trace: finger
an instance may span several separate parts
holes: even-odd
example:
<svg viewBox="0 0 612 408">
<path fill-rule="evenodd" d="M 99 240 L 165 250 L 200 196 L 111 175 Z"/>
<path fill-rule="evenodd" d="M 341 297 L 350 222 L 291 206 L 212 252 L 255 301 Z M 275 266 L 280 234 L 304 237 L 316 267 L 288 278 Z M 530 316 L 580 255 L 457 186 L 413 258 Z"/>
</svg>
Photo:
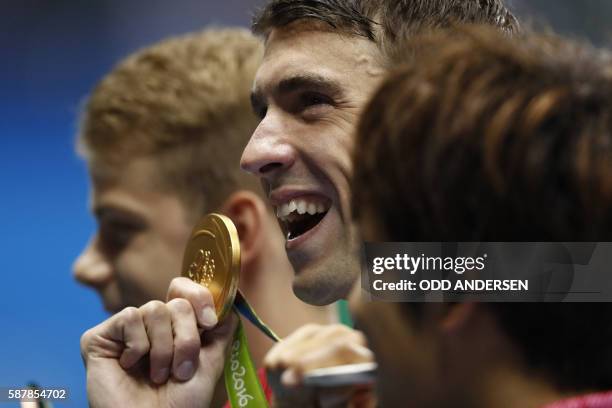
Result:
<svg viewBox="0 0 612 408">
<path fill-rule="evenodd" d="M 283 363 L 282 364 L 285 355 L 299 345 L 303 345 L 313 338 L 317 336 L 317 334 L 323 330 L 324 326 L 313 324 L 308 324 L 299 328 L 287 337 L 281 342 L 275 344 L 270 350 L 265 357 L 264 362 L 265 367 L 270 370 L 275 370 L 279 368 L 284 368 Z"/>
<path fill-rule="evenodd" d="M 366 341 L 364 335 L 360 332 L 339 324 L 325 326 L 311 325 L 301 332 L 296 332 L 295 336 L 292 335 L 291 341 L 287 342 L 283 341 L 276 348 L 271 351 L 270 356 L 266 358 L 265 362 L 268 369 L 284 369 L 289 368 L 308 355 L 315 350 L 324 349 L 332 345 L 343 343 L 365 345 Z"/>
<path fill-rule="evenodd" d="M 100 357 L 114 358 L 119 359 L 124 348 L 123 343 L 116 340 L 109 335 L 111 329 L 109 319 L 98 325 L 87 330 L 81 337 L 80 344 L 81 352 L 81 356 L 86 366 L 89 359 Z M 122 337 L 117 335 L 112 337 Z M 113 329 L 116 331 L 121 331 L 117 329 Z"/>
<path fill-rule="evenodd" d="M 141 307 L 140 310 L 151 347 L 149 356 L 150 364 L 150 377 L 153 382 L 159 384 L 165 383 L 169 376 L 173 353 L 173 345 L 172 322 L 170 312 L 164 303 L 159 301 L 151 301 Z"/>
<path fill-rule="evenodd" d="M 107 334 L 110 339 L 123 343 L 124 347 L 120 357 L 119 362 L 122 368 L 127 369 L 132 367 L 144 356 L 150 351 L 150 345 L 143 320 L 139 310 L 134 307 L 127 307 L 107 321 L 109 325 Z"/>
<path fill-rule="evenodd" d="M 215 310 L 213 297 L 210 291 L 201 285 L 183 277 L 179 277 L 172 280 L 167 293 L 167 302 L 177 298 L 182 298 L 188 300 L 194 310 L 197 321 L 204 329 L 211 329 L 218 323 L 218 319 Z"/>
<path fill-rule="evenodd" d="M 201 341 L 197 326 L 196 318 L 193 307 L 186 299 L 180 298 L 176 298 L 167 303 L 168 308 L 170 312 L 174 334 L 174 354 L 172 362 L 172 372 L 174 377 L 182 382 L 190 379 L 196 371 L 198 365 L 199 359 L 198 359 L 201 346 Z"/>
</svg>

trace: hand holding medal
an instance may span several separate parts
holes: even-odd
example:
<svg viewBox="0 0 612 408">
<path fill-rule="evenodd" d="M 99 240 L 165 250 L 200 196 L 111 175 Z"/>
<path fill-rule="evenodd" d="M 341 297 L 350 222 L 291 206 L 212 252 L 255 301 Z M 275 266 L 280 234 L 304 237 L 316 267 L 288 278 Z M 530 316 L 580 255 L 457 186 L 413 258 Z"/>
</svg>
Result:
<svg viewBox="0 0 612 408">
<path fill-rule="evenodd" d="M 229 218 L 223 215 L 212 213 L 202 218 L 194 228 L 184 254 L 182 270 L 182 275 L 208 288 L 213 296 L 216 311 L 219 321 L 223 320 L 233 308 L 238 311 L 275 342 L 279 339 L 256 315 L 238 290 L 238 284 L 240 273 L 240 246 L 238 234 L 235 226 Z M 267 407 L 267 402 L 256 373 L 248 348 L 245 333 L 240 322 L 232 340 L 230 355 L 226 361 L 224 371 L 226 388 L 232 407 L 244 407 L 252 403 L 252 406 Z"/>
<path fill-rule="evenodd" d="M 211 213 L 202 218 L 194 228 L 184 254 L 182 269 L 182 275 L 208 288 L 213 296 L 218 320 L 222 321 L 230 312 L 232 308 L 241 314 L 275 342 L 280 341 L 279 337 L 260 320 L 238 289 L 240 270 L 240 244 L 236 227 L 227 216 Z M 239 323 L 232 342 L 230 355 L 225 364 L 225 381 L 228 394 L 232 407 L 243 407 L 247 406 L 268 407 L 267 401 L 257 377 L 248 349 L 246 339 L 242 325 Z M 372 381 L 375 365 L 364 366 L 356 364 L 340 367 L 340 371 L 315 370 L 312 376 L 306 375 L 305 380 L 308 385 L 325 386 L 334 386 L 360 383 Z"/>
</svg>

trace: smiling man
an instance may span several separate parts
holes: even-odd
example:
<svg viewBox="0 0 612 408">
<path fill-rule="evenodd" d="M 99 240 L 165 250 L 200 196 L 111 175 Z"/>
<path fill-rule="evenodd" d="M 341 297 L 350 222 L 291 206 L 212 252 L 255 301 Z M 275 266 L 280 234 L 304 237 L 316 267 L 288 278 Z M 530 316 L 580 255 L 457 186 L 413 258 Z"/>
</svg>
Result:
<svg viewBox="0 0 612 408">
<path fill-rule="evenodd" d="M 241 167 L 260 177 L 286 238 L 286 251 L 296 273 L 293 285 L 297 296 L 312 304 L 322 305 L 346 297 L 359 271 L 358 259 L 356 255 L 357 235 L 351 220 L 349 192 L 349 179 L 352 173 L 350 157 L 354 141 L 353 130 L 363 106 L 403 43 L 417 32 L 458 22 L 479 22 L 493 25 L 510 34 L 517 30 L 516 18 L 497 0 L 437 1 L 275 0 L 269 2 L 255 19 L 252 29 L 266 39 L 264 59 L 256 74 L 252 96 L 253 108 L 261 120 L 242 156 Z"/>
<path fill-rule="evenodd" d="M 295 271 L 294 290 L 299 297 L 312 304 L 326 304 L 346 296 L 358 269 L 357 260 L 353 255 L 356 234 L 350 221 L 349 185 L 352 130 L 362 107 L 383 72 L 377 59 L 379 54 L 374 43 L 361 37 L 342 36 L 320 23 L 301 20 L 287 28 L 272 31 L 268 37 L 264 61 L 257 74 L 252 100 L 255 111 L 262 119 L 242 157 L 242 167 L 261 177 L 271 203 L 276 209 L 277 216 L 286 238 L 286 251 Z"/>
<path fill-rule="evenodd" d="M 351 158 L 354 142 L 354 130 L 362 109 L 385 73 L 394 65 L 400 49 L 417 33 L 457 23 L 480 23 L 493 26 L 507 35 L 518 31 L 517 21 L 500 0 L 439 0 L 372 1 L 368 0 L 271 0 L 254 20 L 253 31 L 266 39 L 263 61 L 256 74 L 252 95 L 253 108 L 261 120 L 243 153 L 241 163 L 243 168 L 259 177 L 271 203 L 276 209 L 277 218 L 285 236 L 285 248 L 295 271 L 293 288 L 298 297 L 311 304 L 324 305 L 347 296 L 359 273 L 358 234 L 352 221 L 350 197 Z M 304 372 L 320 367 L 371 361 L 372 356 L 361 333 L 344 327 L 333 326 L 301 328 L 272 349 L 265 360 L 268 370 L 282 372 L 281 381 L 286 386 L 299 386 Z"/>
</svg>

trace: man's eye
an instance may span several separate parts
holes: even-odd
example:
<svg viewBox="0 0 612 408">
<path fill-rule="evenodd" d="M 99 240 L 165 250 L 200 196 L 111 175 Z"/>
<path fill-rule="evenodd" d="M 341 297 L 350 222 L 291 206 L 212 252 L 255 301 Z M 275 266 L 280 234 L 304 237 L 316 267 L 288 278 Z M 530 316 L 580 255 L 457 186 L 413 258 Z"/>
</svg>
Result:
<svg viewBox="0 0 612 408">
<path fill-rule="evenodd" d="M 305 108 L 318 105 L 327 104 L 331 105 L 333 101 L 329 97 L 323 94 L 317 93 L 306 93 L 301 95 L 300 99 L 301 101 L 301 105 Z"/>
<path fill-rule="evenodd" d="M 110 222 L 108 223 L 103 223 L 100 227 L 100 237 L 108 249 L 117 251 L 128 245 L 135 235 L 143 229 L 140 226 L 118 222 Z"/>
<path fill-rule="evenodd" d="M 261 120 L 263 120 L 265 117 L 267 113 L 268 107 L 266 106 L 262 106 L 260 107 L 254 108 L 254 112 L 257 117 Z"/>
</svg>

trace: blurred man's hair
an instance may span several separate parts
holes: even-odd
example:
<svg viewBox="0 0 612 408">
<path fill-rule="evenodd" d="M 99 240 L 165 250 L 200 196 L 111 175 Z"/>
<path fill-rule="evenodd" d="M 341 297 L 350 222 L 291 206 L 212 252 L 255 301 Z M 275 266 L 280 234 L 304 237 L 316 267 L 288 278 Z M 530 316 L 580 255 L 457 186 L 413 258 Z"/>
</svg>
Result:
<svg viewBox="0 0 612 408">
<path fill-rule="evenodd" d="M 398 51 L 403 48 L 406 40 L 421 32 L 461 23 L 472 23 L 489 24 L 508 34 L 516 33 L 519 29 L 517 19 L 504 5 L 502 0 L 327 0 L 270 0 L 256 15 L 253 21 L 252 28 L 255 33 L 266 36 L 274 28 L 284 27 L 298 20 L 310 20 L 322 23 L 331 29 L 338 30 L 351 35 L 362 36 L 376 43 L 387 59 L 394 60 Z"/>
<path fill-rule="evenodd" d="M 510 40 L 488 27 L 465 27 L 452 32 L 430 35 L 411 48 L 408 64 L 389 76 L 370 103 L 360 123 L 356 145 L 353 201 L 355 217 L 375 215 L 386 240 L 397 241 L 612 241 L 612 59 L 608 53 L 552 36 L 531 34 Z M 530 367 L 545 373 L 563 389 L 609 389 L 612 385 L 612 304 L 501 304 L 488 304 L 510 337 L 519 345 Z M 413 64 L 415 47 L 419 51 Z"/>
<path fill-rule="evenodd" d="M 95 88 L 85 103 L 78 138 L 78 149 L 88 162 L 92 173 L 107 176 L 120 172 L 125 164 L 136 158 L 153 156 L 159 165 L 160 187 L 177 194 L 188 203 L 202 209 L 216 207 L 231 192 L 242 187 L 258 190 L 255 181 L 241 172 L 239 166 L 240 155 L 258 122 L 251 109 L 249 95 L 252 82 L 263 53 L 261 42 L 245 29 L 212 29 L 201 32 L 169 39 L 131 55 L 117 65 Z"/>
</svg>

